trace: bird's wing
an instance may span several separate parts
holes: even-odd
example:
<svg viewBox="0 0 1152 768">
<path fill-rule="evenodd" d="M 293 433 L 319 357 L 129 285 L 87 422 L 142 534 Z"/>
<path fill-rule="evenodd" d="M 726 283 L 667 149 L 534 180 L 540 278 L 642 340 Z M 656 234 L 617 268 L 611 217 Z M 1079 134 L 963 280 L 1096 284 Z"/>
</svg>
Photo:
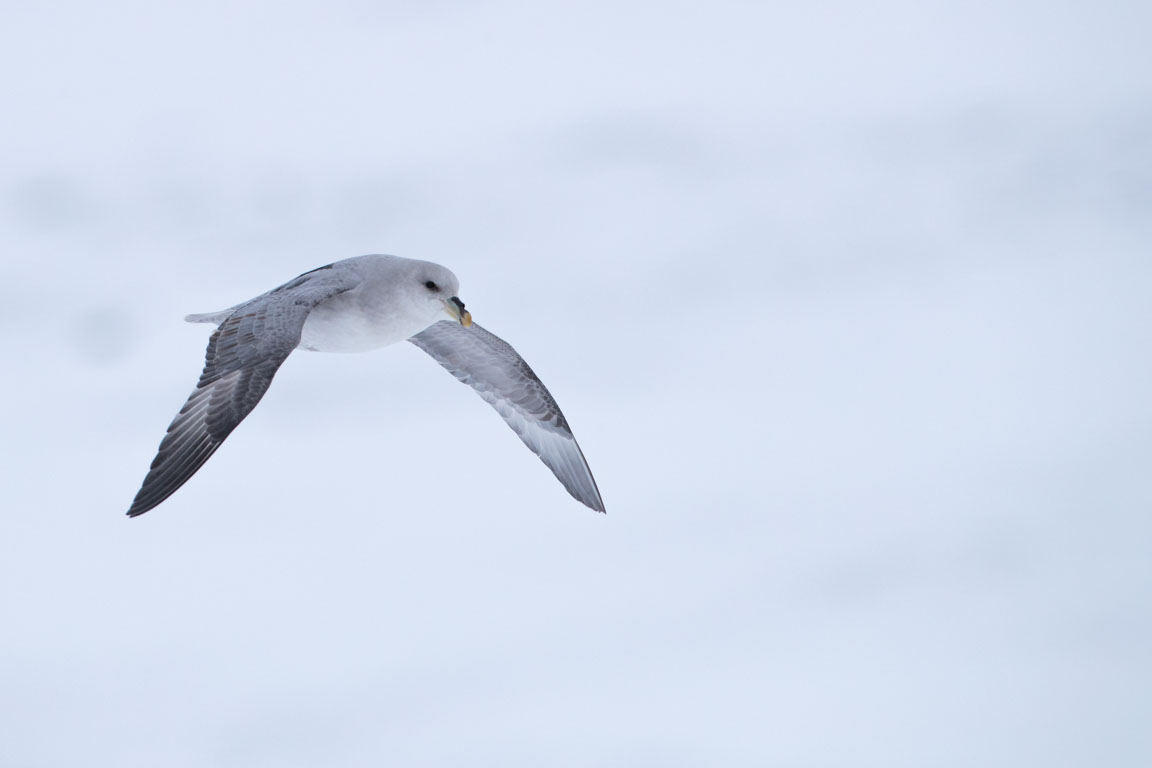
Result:
<svg viewBox="0 0 1152 768">
<path fill-rule="evenodd" d="M 128 512 L 129 517 L 143 514 L 167 499 L 205 463 L 233 430 L 253 409 L 266 392 L 278 368 L 299 343 L 303 325 L 310 311 L 325 300 L 355 287 L 360 279 L 348 271 L 328 270 L 307 273 L 265 294 L 240 305 L 212 333 L 207 347 L 205 367 L 195 389 L 169 427 L 148 473 Z"/>
<path fill-rule="evenodd" d="M 408 340 L 429 354 L 460 381 L 474 388 L 480 396 L 494 408 L 523 441 L 552 471 L 572 496 L 594 510 L 604 512 L 604 505 L 591 472 L 567 422 L 549 391 L 515 350 L 503 340 L 474 323 L 468 329 L 453 321 L 440 321 Z"/>
</svg>

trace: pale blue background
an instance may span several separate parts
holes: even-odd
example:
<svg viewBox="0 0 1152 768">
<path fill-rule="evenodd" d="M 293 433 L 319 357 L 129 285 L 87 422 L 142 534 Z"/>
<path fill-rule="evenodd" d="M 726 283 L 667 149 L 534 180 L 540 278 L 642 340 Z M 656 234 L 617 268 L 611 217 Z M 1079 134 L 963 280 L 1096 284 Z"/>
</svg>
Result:
<svg viewBox="0 0 1152 768">
<path fill-rule="evenodd" d="M 581 766 L 676 768 L 723 766 L 1146 766 L 1152 763 L 1152 336 L 1152 5 L 1132 2 L 626 3 L 6 3 L 0 28 L 0 330 L 4 337 L 0 591 L 0 766 L 47 766 Z M 135 521 L 123 517 L 165 428 L 198 376 L 208 329 L 180 317 L 234 304 L 316 266 L 369 251 L 425 258 L 454 268 L 476 319 L 516 345 L 561 401 L 599 480 L 610 514 L 601 518 L 576 504 L 487 407 L 410 344 L 364 356 L 298 354 L 288 361 L 264 402 L 201 473 L 162 507 Z"/>
</svg>

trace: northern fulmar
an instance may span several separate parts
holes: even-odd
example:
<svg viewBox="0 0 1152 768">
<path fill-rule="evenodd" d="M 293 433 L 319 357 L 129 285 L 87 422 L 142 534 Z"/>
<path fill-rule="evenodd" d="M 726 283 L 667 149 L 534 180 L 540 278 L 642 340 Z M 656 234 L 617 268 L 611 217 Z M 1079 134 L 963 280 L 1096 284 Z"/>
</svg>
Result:
<svg viewBox="0 0 1152 768">
<path fill-rule="evenodd" d="M 343 260 L 306 272 L 279 287 L 223 311 L 186 316 L 186 321 L 218 324 L 207 346 L 205 367 L 194 390 L 172 423 L 127 514 L 135 518 L 159 505 L 191 478 L 262 398 L 281 364 L 295 348 L 326 352 L 364 352 L 408 339 L 489 403 L 577 500 L 594 510 L 604 512 L 604 505 L 590 470 L 568 424 L 552 395 L 511 345 L 476 324 L 458 296 L 458 279 L 448 268 L 429 262 L 385 255 L 367 255 Z"/>
</svg>

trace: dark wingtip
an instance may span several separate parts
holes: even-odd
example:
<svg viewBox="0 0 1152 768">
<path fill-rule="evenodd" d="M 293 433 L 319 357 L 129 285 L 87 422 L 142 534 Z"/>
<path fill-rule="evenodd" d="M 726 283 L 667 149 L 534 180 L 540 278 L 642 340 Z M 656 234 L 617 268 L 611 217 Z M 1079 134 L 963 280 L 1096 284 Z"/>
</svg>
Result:
<svg viewBox="0 0 1152 768">
<path fill-rule="evenodd" d="M 601 514 L 606 514 L 606 509 L 602 499 L 599 494 L 597 488 L 597 492 L 595 496 L 591 498 L 586 498 L 572 494 L 580 502 L 590 509 Z"/>
<path fill-rule="evenodd" d="M 585 459 L 584 467 L 591 482 L 594 494 L 591 501 L 581 500 L 591 509 L 602 514 L 606 514 L 606 509 L 597 484 Z M 579 456 L 584 459 L 582 450 Z M 576 449 L 580 450 L 578 444 Z"/>
</svg>

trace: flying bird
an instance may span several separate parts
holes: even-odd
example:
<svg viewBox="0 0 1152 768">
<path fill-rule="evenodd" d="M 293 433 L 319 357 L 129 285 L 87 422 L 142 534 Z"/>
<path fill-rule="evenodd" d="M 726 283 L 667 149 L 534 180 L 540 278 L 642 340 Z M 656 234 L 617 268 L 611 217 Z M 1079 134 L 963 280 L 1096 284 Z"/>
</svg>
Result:
<svg viewBox="0 0 1152 768">
<path fill-rule="evenodd" d="M 490 404 L 576 499 L 597 512 L 605 509 L 593 476 L 567 422 L 552 395 L 511 345 L 473 322 L 458 294 L 459 282 L 451 271 L 434 263 L 385 255 L 367 255 L 340 261 L 309 271 L 266 293 L 223 311 L 186 316 L 186 321 L 218 324 L 208 343 L 205 366 L 195 388 L 170 426 L 127 514 L 133 518 L 155 508 L 191 478 L 262 398 L 281 364 L 295 348 L 326 352 L 364 352 L 406 340 L 423 350 L 460 381 L 468 385 Z"/>
</svg>

